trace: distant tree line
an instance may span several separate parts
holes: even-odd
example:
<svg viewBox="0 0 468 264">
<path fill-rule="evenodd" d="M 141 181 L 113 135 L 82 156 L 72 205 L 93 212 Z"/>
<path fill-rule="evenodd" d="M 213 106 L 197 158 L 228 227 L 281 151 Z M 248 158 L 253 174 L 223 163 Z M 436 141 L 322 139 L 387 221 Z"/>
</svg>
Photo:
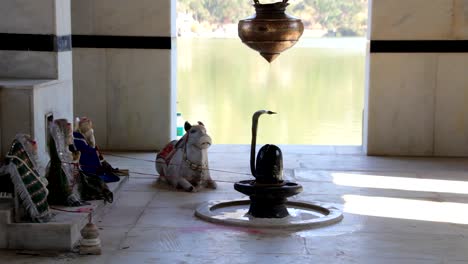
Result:
<svg viewBox="0 0 468 264">
<path fill-rule="evenodd" d="M 328 31 L 328 35 L 333 36 L 364 36 L 367 26 L 367 0 L 290 0 L 287 12 L 302 19 L 307 29 L 324 29 Z M 182 12 L 191 14 L 195 20 L 201 23 L 208 23 L 212 25 L 220 25 L 228 23 L 236 23 L 241 19 L 246 17 L 254 13 L 253 5 L 253 0 L 178 0 L 178 12 Z M 277 2 L 271 0 L 261 0 L 260 3 L 266 3 Z"/>
</svg>

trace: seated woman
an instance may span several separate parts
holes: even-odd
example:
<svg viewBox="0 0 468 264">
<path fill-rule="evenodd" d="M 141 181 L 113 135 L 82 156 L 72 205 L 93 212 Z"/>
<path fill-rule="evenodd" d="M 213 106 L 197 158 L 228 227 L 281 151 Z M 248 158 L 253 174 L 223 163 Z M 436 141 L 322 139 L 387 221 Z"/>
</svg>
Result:
<svg viewBox="0 0 468 264">
<path fill-rule="evenodd" d="M 100 177 L 104 182 L 116 182 L 120 180 L 120 179 L 116 174 L 113 168 L 104 160 L 97 147 L 95 142 L 94 133 L 92 126 L 92 121 L 87 118 L 77 119 L 76 129 L 73 133 L 74 140 L 74 144 L 76 148 L 81 154 L 79 162 L 81 170 L 87 174 L 96 175 Z"/>
</svg>

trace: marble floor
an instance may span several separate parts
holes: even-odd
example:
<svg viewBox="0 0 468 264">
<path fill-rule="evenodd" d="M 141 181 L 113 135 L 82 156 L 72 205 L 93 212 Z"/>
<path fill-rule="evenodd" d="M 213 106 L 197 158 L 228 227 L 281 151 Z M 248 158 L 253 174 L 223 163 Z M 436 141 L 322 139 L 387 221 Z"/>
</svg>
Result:
<svg viewBox="0 0 468 264">
<path fill-rule="evenodd" d="M 194 217 L 194 209 L 203 201 L 232 199 L 244 197 L 233 189 L 233 182 L 249 178 L 249 146 L 214 145 L 209 152 L 210 164 L 212 177 L 218 181 L 219 188 L 213 192 L 208 190 L 195 193 L 178 192 L 156 183 L 153 153 L 107 153 L 106 157 L 115 167 L 131 169 L 132 173 L 130 179 L 121 190 L 116 201 L 105 209 L 94 221 L 100 228 L 103 250 L 102 256 L 82 256 L 72 253 L 0 251 L 0 263 L 18 264 L 23 263 L 135 263 L 292 263 L 407 263 L 411 264 L 444 263 L 468 263 L 468 159 L 369 157 L 362 155 L 359 147 L 328 147 L 282 146 L 284 156 L 285 178 L 304 185 L 304 192 L 293 199 L 333 203 L 344 212 L 344 219 L 338 224 L 323 228 L 303 231 L 267 230 L 221 226 L 204 222 Z"/>
</svg>

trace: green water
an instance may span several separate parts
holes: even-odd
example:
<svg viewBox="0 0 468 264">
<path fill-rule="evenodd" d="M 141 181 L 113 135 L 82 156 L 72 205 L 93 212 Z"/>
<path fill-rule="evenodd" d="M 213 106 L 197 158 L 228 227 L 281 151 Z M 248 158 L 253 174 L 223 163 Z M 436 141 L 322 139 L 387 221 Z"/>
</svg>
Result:
<svg viewBox="0 0 468 264">
<path fill-rule="evenodd" d="M 278 112 L 278 116 L 261 116 L 259 124 L 258 142 L 262 144 L 266 143 L 279 144 L 347 145 L 360 145 L 362 140 L 362 119 L 365 66 L 365 41 L 361 39 L 302 39 L 296 46 L 282 54 L 271 65 L 254 51 L 245 46 L 237 39 L 201 39 L 179 38 L 177 42 L 178 56 L 178 100 L 177 111 L 182 113 L 184 119 L 190 122 L 202 121 L 206 126 L 215 144 L 249 144 L 251 139 L 251 116 L 256 110 L 266 109 Z"/>
</svg>

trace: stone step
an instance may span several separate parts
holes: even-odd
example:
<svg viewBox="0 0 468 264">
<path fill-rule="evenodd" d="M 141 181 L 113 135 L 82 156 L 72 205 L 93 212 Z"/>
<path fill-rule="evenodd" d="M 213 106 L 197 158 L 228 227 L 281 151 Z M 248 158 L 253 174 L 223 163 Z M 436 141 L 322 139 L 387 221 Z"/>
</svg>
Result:
<svg viewBox="0 0 468 264">
<path fill-rule="evenodd" d="M 105 205 L 103 201 L 91 201 L 91 206 L 77 207 L 68 207 L 52 206 L 51 210 L 55 216 L 50 222 L 44 223 L 15 223 L 12 221 L 13 209 L 13 202 L 0 204 L 0 248 L 5 249 L 40 250 L 46 250 L 69 251 L 78 243 L 81 237 L 80 231 L 88 221 L 89 213 L 85 212 L 75 212 L 82 208 L 93 208 L 93 215 L 98 215 Z M 116 183 L 108 183 L 109 188 L 114 194 L 115 198 L 120 188 L 128 179 L 128 177 L 121 177 L 120 181 Z"/>
<path fill-rule="evenodd" d="M 13 210 L 14 206 L 13 199 L 11 198 L 0 198 L 0 248 L 7 248 L 8 244 L 8 233 L 6 232 L 7 228 L 7 226 L 11 224 L 12 222 Z"/>
</svg>

